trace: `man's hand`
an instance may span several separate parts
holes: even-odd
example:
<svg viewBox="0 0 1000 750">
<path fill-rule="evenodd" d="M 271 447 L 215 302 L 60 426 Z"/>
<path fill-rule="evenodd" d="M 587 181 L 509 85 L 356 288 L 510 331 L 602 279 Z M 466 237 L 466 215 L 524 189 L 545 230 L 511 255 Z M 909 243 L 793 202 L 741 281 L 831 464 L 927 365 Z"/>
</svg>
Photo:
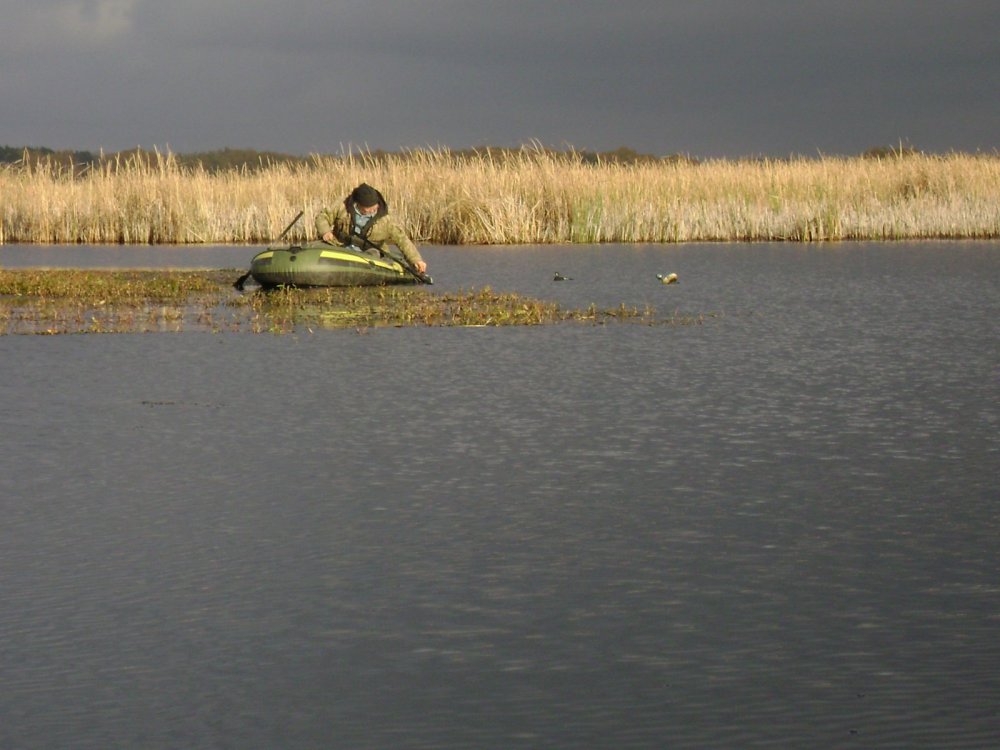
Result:
<svg viewBox="0 0 1000 750">
<path fill-rule="evenodd" d="M 427 266 L 426 262 L 421 260 L 415 264 L 416 270 L 421 274 L 426 274 Z"/>
<path fill-rule="evenodd" d="M 322 235 L 322 239 L 324 242 L 333 243 L 334 241 L 334 235 L 332 231 L 329 231 Z"/>
</svg>

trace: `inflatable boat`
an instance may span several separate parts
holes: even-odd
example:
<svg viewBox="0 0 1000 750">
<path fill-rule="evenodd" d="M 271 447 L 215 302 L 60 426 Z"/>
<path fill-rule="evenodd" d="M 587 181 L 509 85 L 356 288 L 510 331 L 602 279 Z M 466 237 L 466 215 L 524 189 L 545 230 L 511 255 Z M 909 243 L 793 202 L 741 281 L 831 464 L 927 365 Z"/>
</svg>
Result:
<svg viewBox="0 0 1000 750">
<path fill-rule="evenodd" d="M 270 247 L 256 254 L 251 261 L 249 275 L 264 288 L 283 286 L 306 287 L 355 286 L 371 286 L 389 284 L 432 283 L 431 279 L 390 256 L 377 257 L 346 247 L 320 242 L 298 245 Z"/>
</svg>

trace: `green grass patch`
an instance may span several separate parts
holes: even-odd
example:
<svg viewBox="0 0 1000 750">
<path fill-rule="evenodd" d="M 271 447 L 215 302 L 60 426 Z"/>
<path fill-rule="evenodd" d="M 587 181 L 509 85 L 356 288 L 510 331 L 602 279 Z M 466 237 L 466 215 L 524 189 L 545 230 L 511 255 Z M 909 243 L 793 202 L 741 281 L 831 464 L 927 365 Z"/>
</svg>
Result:
<svg viewBox="0 0 1000 750">
<path fill-rule="evenodd" d="M 498 293 L 487 287 L 479 290 L 434 292 L 425 287 L 399 286 L 237 291 L 231 286 L 240 272 L 233 270 L 189 271 L 167 270 L 0 270 L 0 334 L 38 334 L 187 331 L 278 333 L 336 328 L 363 329 L 392 326 L 512 326 L 539 325 L 573 321 L 595 324 L 624 321 L 651 324 L 694 324 L 703 322 L 704 316 L 677 316 L 659 320 L 651 308 L 640 309 L 623 304 L 613 309 L 562 309 L 558 304 L 513 293 Z"/>
</svg>

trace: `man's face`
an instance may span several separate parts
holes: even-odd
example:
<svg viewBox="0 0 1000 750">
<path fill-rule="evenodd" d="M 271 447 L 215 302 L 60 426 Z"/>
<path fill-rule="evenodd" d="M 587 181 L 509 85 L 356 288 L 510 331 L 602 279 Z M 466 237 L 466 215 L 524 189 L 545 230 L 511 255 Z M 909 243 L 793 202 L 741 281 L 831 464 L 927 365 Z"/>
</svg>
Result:
<svg viewBox="0 0 1000 750">
<path fill-rule="evenodd" d="M 364 216 L 372 216 L 377 212 L 378 208 L 378 204 L 366 207 L 357 205 L 355 207 L 358 213 Z"/>
</svg>

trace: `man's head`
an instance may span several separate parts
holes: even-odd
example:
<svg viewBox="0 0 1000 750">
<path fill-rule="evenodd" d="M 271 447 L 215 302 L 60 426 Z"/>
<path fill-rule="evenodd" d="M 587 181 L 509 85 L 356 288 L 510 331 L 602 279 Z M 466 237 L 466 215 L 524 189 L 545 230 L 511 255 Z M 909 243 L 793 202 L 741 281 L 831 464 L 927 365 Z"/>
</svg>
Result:
<svg viewBox="0 0 1000 750">
<path fill-rule="evenodd" d="M 380 202 L 380 197 L 378 191 L 367 183 L 363 183 L 352 190 L 351 198 L 355 206 L 363 213 L 374 213 Z"/>
</svg>

